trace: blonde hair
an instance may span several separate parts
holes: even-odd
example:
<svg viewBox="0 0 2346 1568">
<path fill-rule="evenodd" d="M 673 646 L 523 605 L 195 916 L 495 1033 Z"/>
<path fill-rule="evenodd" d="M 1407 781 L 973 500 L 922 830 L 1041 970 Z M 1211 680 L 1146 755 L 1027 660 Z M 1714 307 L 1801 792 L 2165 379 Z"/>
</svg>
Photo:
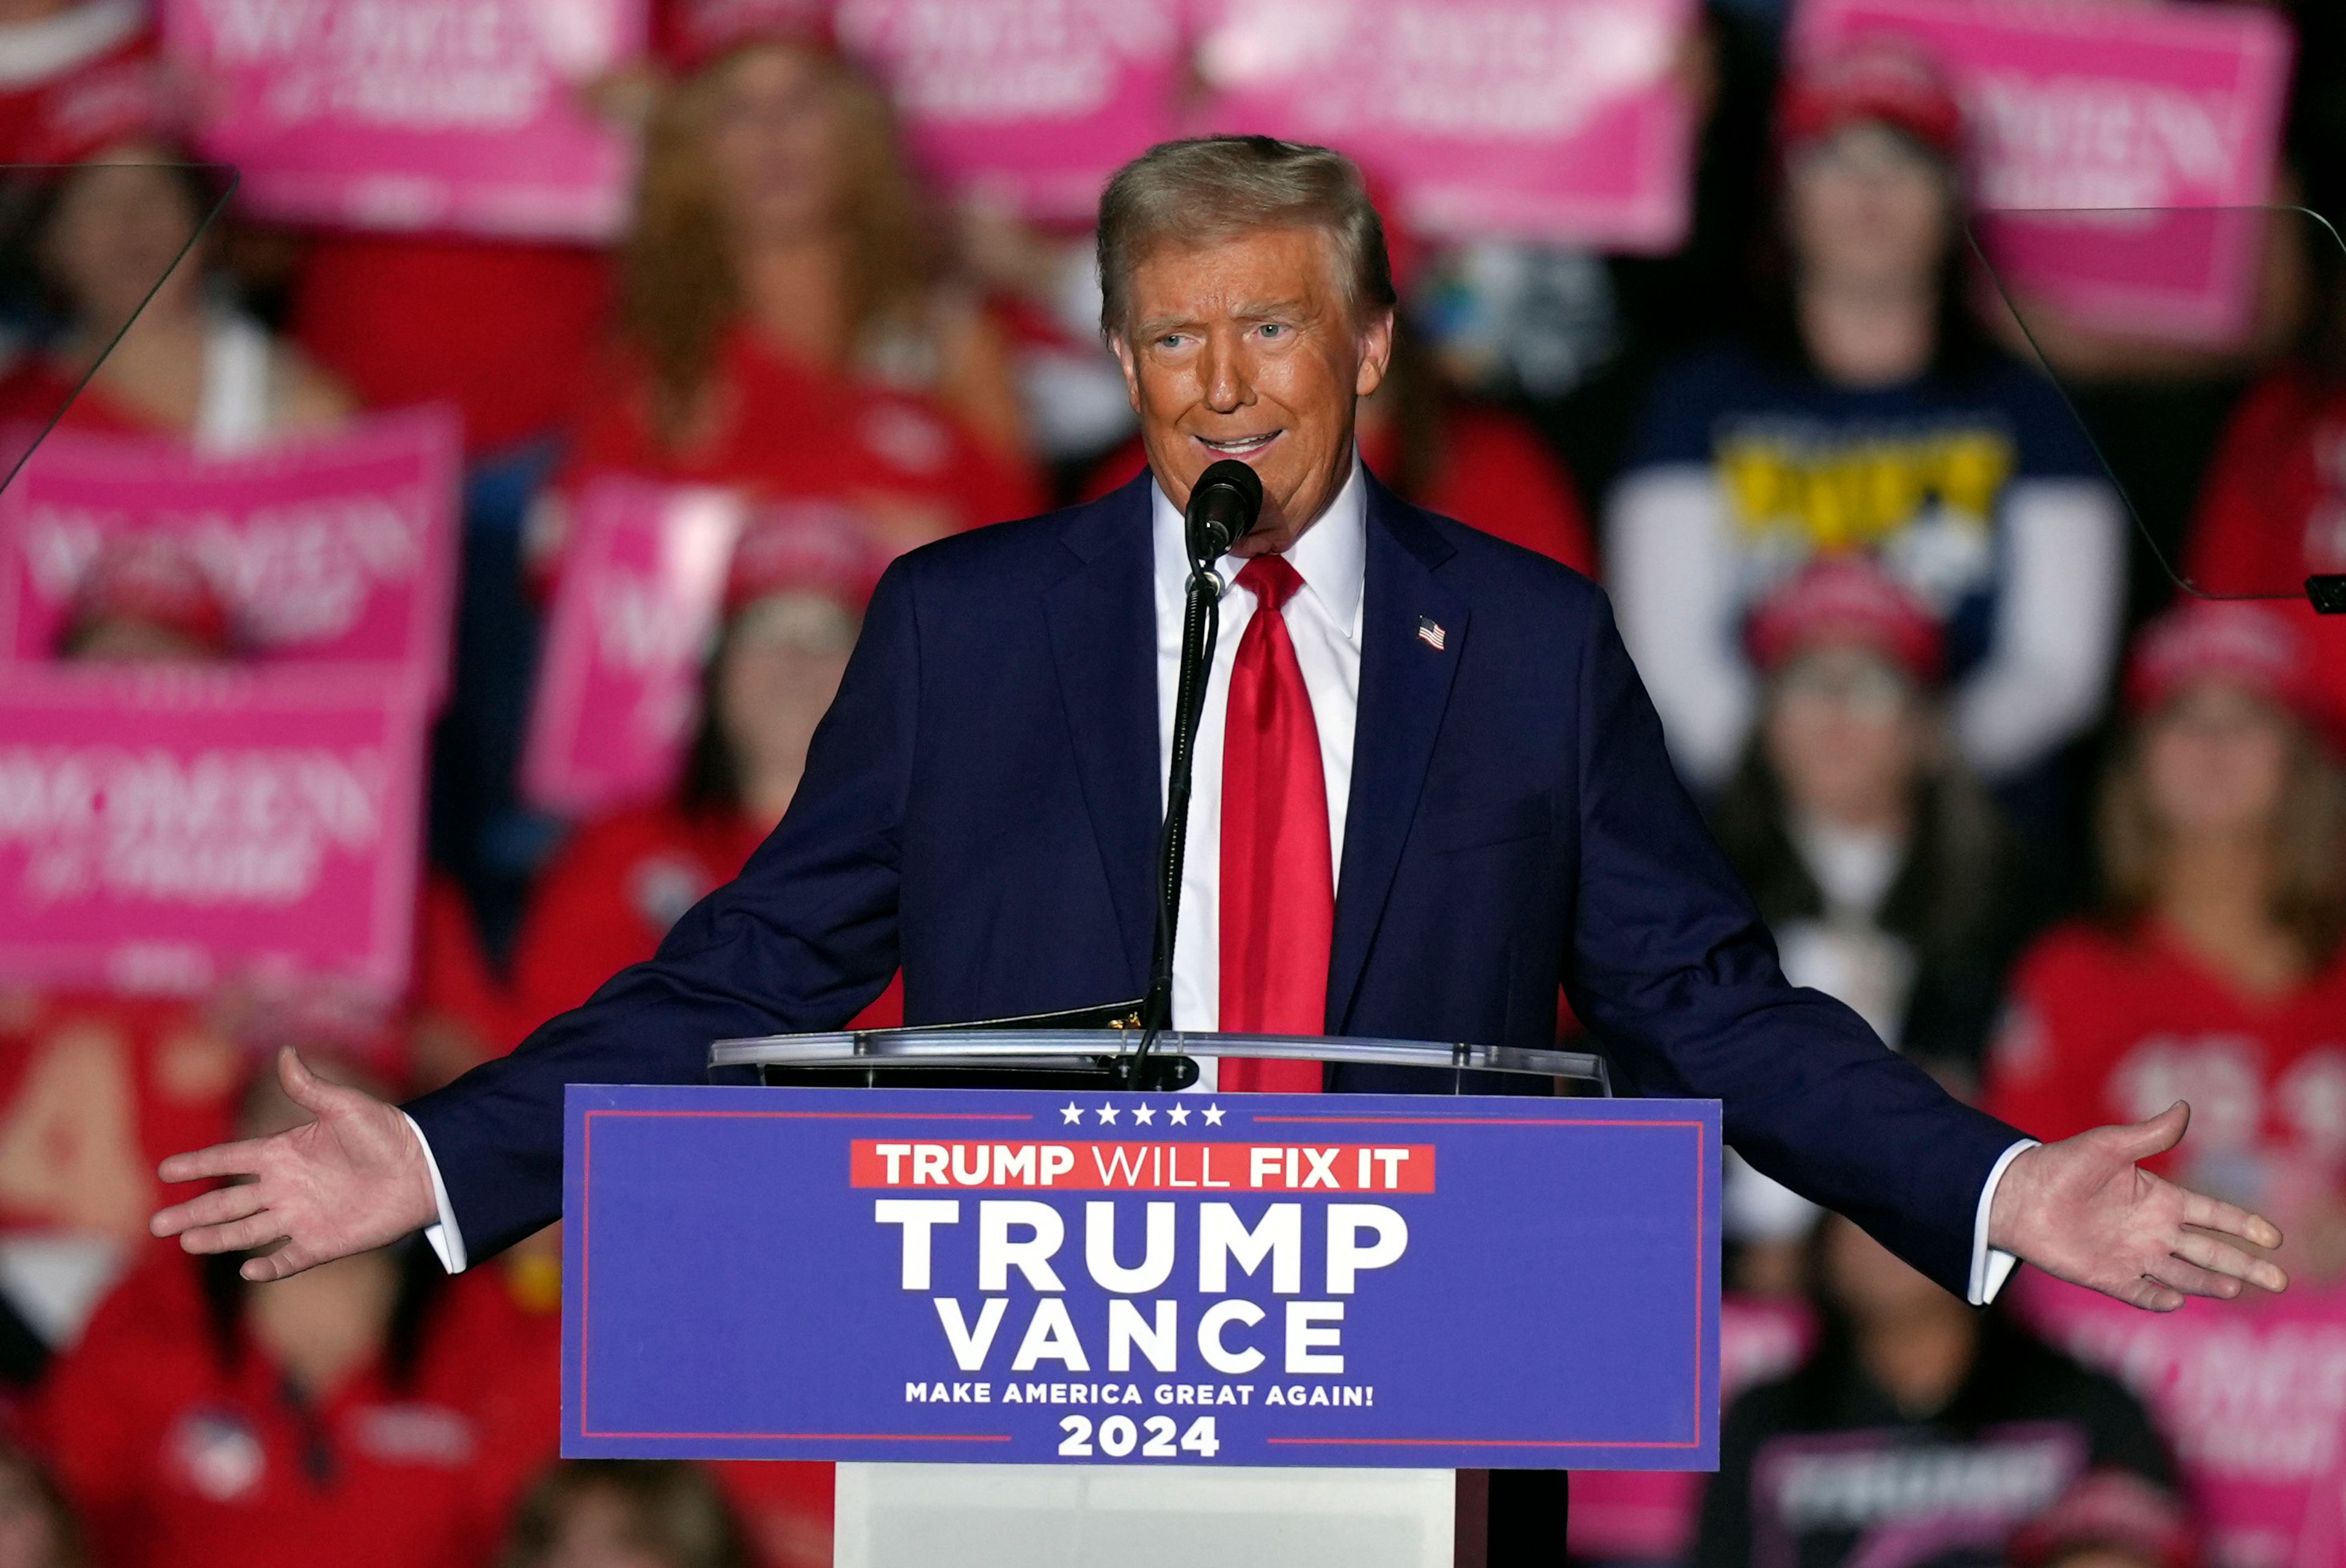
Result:
<svg viewBox="0 0 2346 1568">
<path fill-rule="evenodd" d="M 892 110 L 883 92 L 864 74 L 831 54 L 780 42 L 761 42 L 722 56 L 664 96 L 647 127 L 635 224 L 621 250 L 618 316 L 622 335 L 648 359 L 654 381 L 654 421 L 663 440 L 677 440 L 715 369 L 719 344 L 743 307 L 742 287 L 734 267 L 708 138 L 713 97 L 727 66 L 749 48 L 790 48 L 817 67 L 839 107 L 843 129 L 839 167 L 833 170 L 846 239 L 847 339 L 852 350 L 864 349 L 891 331 L 921 330 L 942 260 L 927 207 L 903 150 Z"/>
<path fill-rule="evenodd" d="M 1168 246 L 1198 247 L 1270 229 L 1314 227 L 1330 236 L 1354 323 L 1397 303 L 1382 224 L 1352 160 L 1329 148 L 1260 136 L 1223 136 L 1160 143 L 1118 170 L 1103 191 L 1098 214 L 1096 257 L 1103 298 L 1101 331 L 1110 340 L 1129 332 L 1131 272 L 1143 261 Z"/>
<path fill-rule="evenodd" d="M 2270 829 L 2271 884 L 2268 891 L 2270 916 L 2299 942 L 2304 961 L 2317 967 L 2329 962 L 2346 935 L 2346 774 L 2304 723 L 2295 720 L 2284 789 Z M 2144 734 L 2157 716 L 2147 714 L 2132 721 L 2102 782 L 2096 821 L 2102 864 L 2103 913 L 2113 924 L 2132 925 L 2149 912 L 2157 894 L 2169 847 L 2149 798 L 2144 759 Z"/>
</svg>

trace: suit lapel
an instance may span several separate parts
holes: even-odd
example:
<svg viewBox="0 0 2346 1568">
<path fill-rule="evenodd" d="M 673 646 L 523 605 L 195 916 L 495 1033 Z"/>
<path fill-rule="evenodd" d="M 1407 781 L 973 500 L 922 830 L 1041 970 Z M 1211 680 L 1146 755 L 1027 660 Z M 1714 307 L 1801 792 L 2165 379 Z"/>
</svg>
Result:
<svg viewBox="0 0 2346 1568">
<path fill-rule="evenodd" d="M 1413 820 L 1469 627 L 1466 604 L 1436 580 L 1433 569 L 1454 552 L 1417 512 L 1370 479 L 1361 676 L 1349 804 L 1330 965 L 1327 1023 L 1331 1033 L 1344 1030 Z M 1419 634 L 1426 622 L 1439 628 L 1439 649 Z"/>
<path fill-rule="evenodd" d="M 1053 655 L 1086 805 L 1103 863 L 1132 976 L 1130 994 L 1137 996 L 1146 983 L 1155 922 L 1151 889 L 1160 811 L 1155 602 L 1148 475 L 1146 471 L 1134 482 L 1076 514 L 1061 538 L 1079 564 L 1046 591 L 1046 603 Z"/>
</svg>

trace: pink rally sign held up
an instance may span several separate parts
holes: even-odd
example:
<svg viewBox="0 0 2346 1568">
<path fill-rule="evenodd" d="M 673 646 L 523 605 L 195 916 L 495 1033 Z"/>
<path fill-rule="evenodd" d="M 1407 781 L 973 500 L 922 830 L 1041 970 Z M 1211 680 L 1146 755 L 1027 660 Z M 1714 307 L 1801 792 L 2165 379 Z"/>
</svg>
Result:
<svg viewBox="0 0 2346 1568">
<path fill-rule="evenodd" d="M 413 683 L 392 676 L 288 670 L 16 666 L 0 684 L 0 982 L 55 987 L 196 993 L 239 976 L 339 978 L 386 997 L 407 983 L 418 868 L 423 707 Z"/>
<path fill-rule="evenodd" d="M 742 524 L 743 503 L 734 494 L 611 476 L 592 481 L 578 496 L 575 538 L 563 564 L 541 662 L 523 767 L 524 795 L 536 806 L 569 816 L 593 815 L 658 798 L 673 785 L 698 716 L 700 667 L 716 624 L 735 541 Z"/>
<path fill-rule="evenodd" d="M 1693 128 L 1690 109 L 1675 80 L 1678 56 L 1696 18 L 1692 0 L 1205 0 L 1198 65 L 1214 96 L 1198 130 L 1265 133 L 1336 147 L 1358 159 L 1413 227 L 1433 235 L 1471 238 L 1495 233 L 1636 251 L 1666 251 L 1684 239 L 1688 218 Z"/>
<path fill-rule="evenodd" d="M 2147 5 L 2096 0 L 2019 7 L 1995 0 L 1815 0 L 1801 10 L 1794 48 L 1803 55 L 1874 36 L 1898 40 L 1935 60 L 1964 100 L 1973 144 L 1974 201 L 1989 217 L 1981 229 L 1994 266 L 2025 317 L 2039 305 L 2079 329 L 2215 348 L 2237 342 L 2249 325 L 2264 226 L 2208 210 L 2253 207 L 2270 199 L 2293 46 L 2287 22 L 2269 10 L 2244 5 Z"/>
<path fill-rule="evenodd" d="M 1111 5 L 1051 0 L 841 0 L 834 21 L 842 47 L 871 63 L 889 84 L 922 163 L 948 186 L 1044 220 L 1089 222 L 1106 179 L 1118 166 L 1176 132 L 1175 98 L 1182 65 L 1178 0 L 1115 0 Z"/>
<path fill-rule="evenodd" d="M 0 647 L 14 660 L 44 660 L 53 656 L 88 572 L 115 536 L 156 532 L 180 538 L 229 610 L 242 654 L 267 663 L 302 662 L 374 667 L 416 677 L 435 697 L 445 684 L 461 440 L 454 413 L 423 408 L 367 420 L 339 434 L 235 455 L 205 454 L 175 441 L 58 430 L 48 437 L 0 500 Z"/>
<path fill-rule="evenodd" d="M 166 45 L 209 82 L 215 112 L 199 137 L 204 153 L 241 170 L 241 198 L 252 210 L 270 218 L 392 230 L 433 230 L 592 240 L 614 237 L 624 219 L 631 168 L 627 141 L 578 104 L 581 85 L 643 55 L 647 37 L 647 0 L 165 0 L 161 18 Z"/>
</svg>

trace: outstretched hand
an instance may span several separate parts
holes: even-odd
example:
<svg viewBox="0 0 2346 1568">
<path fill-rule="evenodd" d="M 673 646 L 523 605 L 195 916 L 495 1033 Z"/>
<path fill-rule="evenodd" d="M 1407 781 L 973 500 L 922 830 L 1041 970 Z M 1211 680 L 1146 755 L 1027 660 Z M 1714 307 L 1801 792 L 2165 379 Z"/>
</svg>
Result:
<svg viewBox="0 0 2346 1568">
<path fill-rule="evenodd" d="M 2137 1166 L 2177 1145 L 2189 1122 L 2189 1105 L 2180 1101 L 2155 1118 L 2129 1125 L 2100 1127 L 2066 1140 L 2032 1148 L 2014 1159 L 1998 1186 L 1990 1214 L 1988 1242 L 2059 1278 L 2150 1310 L 2174 1311 L 2190 1296 L 2234 1298 L 2251 1284 L 2273 1292 L 2286 1288 L 2287 1275 L 2261 1254 L 2280 1247 L 2280 1229 L 2260 1216 L 2189 1190 Z"/>
<path fill-rule="evenodd" d="M 315 1119 L 278 1134 L 169 1156 L 158 1170 L 165 1184 L 225 1178 L 232 1183 L 156 1213 L 149 1225 L 156 1237 L 178 1237 L 188 1253 L 259 1251 L 240 1267 L 243 1278 L 258 1282 L 279 1279 L 334 1258 L 377 1248 L 434 1222 L 438 1215 L 432 1180 L 419 1141 L 399 1109 L 360 1090 L 332 1084 L 312 1074 L 290 1046 L 277 1057 L 279 1078 L 288 1096 Z"/>
</svg>

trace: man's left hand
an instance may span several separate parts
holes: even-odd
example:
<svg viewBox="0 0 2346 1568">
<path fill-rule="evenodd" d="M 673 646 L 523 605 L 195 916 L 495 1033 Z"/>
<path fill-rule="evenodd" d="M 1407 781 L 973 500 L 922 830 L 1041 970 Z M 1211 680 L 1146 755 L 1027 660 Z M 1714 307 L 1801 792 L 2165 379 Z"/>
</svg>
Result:
<svg viewBox="0 0 2346 1568">
<path fill-rule="evenodd" d="M 2166 1153 L 2180 1141 L 2189 1120 L 2189 1105 L 2180 1101 L 2158 1116 L 2132 1125 L 2101 1127 L 2066 1140 L 2028 1149 L 2013 1160 L 1997 1186 L 1990 1214 L 1988 1243 L 2059 1278 L 2150 1310 L 2168 1313 L 2192 1296 L 2234 1298 L 2250 1284 L 2277 1293 L 2289 1283 L 2283 1270 L 2262 1255 L 2280 1246 L 2280 1231 L 2271 1222 L 2236 1206 L 2203 1196 L 2139 1168 L 2137 1162 Z"/>
</svg>

